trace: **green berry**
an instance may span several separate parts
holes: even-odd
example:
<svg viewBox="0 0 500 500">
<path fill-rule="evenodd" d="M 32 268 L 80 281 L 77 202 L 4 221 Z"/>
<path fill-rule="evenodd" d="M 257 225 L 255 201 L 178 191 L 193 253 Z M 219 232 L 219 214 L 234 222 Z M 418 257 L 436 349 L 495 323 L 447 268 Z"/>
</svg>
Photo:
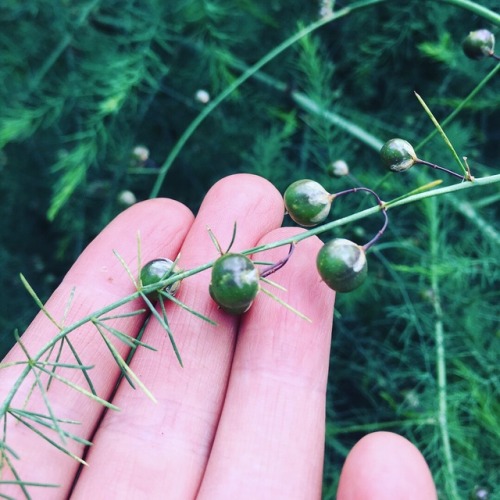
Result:
<svg viewBox="0 0 500 500">
<path fill-rule="evenodd" d="M 331 288 L 338 292 L 349 292 L 354 290 L 360 286 L 365 280 L 367 276 L 367 262 L 365 252 L 362 247 L 347 239 L 338 238 L 332 240 L 324 245 L 319 251 L 316 262 L 318 271 L 324 282 Z"/>
<path fill-rule="evenodd" d="M 417 161 L 417 157 L 412 146 L 408 141 L 398 138 L 393 138 L 385 143 L 381 149 L 380 154 L 383 165 L 390 170 L 395 172 L 399 172 L 407 170 L 413 166 Z"/>
<path fill-rule="evenodd" d="M 259 274 L 252 261 L 247 257 L 241 254 L 227 253 L 217 259 L 212 268 L 211 282 L 209 286 L 209 293 L 213 300 L 225 311 L 231 314 L 241 314 L 247 311 L 252 304 L 259 290 Z"/>
<path fill-rule="evenodd" d="M 179 267 L 174 264 L 170 259 L 162 258 L 160 259 L 155 259 L 149 262 L 142 267 L 140 275 L 140 282 L 142 287 L 155 284 L 172 275 L 181 271 Z M 165 287 L 164 290 L 171 295 L 175 295 L 180 286 L 180 281 L 177 281 Z M 157 291 L 152 293 L 148 294 L 148 298 L 155 299 L 159 296 Z"/>
<path fill-rule="evenodd" d="M 476 31 L 470 32 L 463 42 L 462 46 L 464 53 L 468 58 L 477 60 L 493 55 L 495 43 L 495 36 L 488 30 L 482 29 Z"/>
<path fill-rule="evenodd" d="M 324 189 L 322 185 L 315 181 L 307 179 L 303 179 L 292 183 L 286 190 L 284 194 L 284 199 L 285 207 L 291 218 L 298 224 L 306 227 L 310 227 L 316 225 L 325 220 L 330 211 L 332 198 L 330 194 Z"/>
</svg>

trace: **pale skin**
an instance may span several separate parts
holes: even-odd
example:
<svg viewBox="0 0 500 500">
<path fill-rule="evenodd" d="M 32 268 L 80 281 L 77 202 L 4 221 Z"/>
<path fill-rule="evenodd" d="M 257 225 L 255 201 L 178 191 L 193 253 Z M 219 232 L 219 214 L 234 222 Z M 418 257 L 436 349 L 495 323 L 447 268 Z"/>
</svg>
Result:
<svg viewBox="0 0 500 500">
<path fill-rule="evenodd" d="M 70 336 L 83 364 L 95 366 L 90 372 L 97 393 L 117 405 L 122 411 L 108 410 L 55 380 L 48 392 L 56 416 L 80 421 L 79 425 L 62 424 L 65 429 L 94 442 L 87 454 L 83 444 L 70 443 L 71 450 L 89 464 L 83 467 L 10 418 L 7 429 L 7 441 L 20 457 L 14 463 L 21 479 L 60 485 L 58 489 L 26 487 L 34 499 L 90 498 L 151 499 L 312 499 L 321 497 L 325 420 L 325 400 L 335 294 L 321 280 L 313 264 L 322 242 L 312 237 L 299 243 L 287 265 L 270 277 L 288 290 L 274 292 L 313 321 L 307 322 L 262 293 L 242 318 L 226 315 L 209 297 L 210 270 L 185 279 L 176 297 L 218 323 L 214 327 L 176 306 L 168 306 L 168 317 L 185 367 L 179 366 L 167 336 L 157 321 L 150 321 L 142 340 L 158 350 L 138 349 L 130 366 L 156 399 L 156 404 L 122 380 L 114 397 L 112 393 L 120 374 L 106 346 L 92 325 L 86 325 Z M 224 248 L 230 240 L 235 220 L 238 231 L 232 252 L 289 237 L 301 230 L 281 227 L 284 214 L 282 197 L 270 183 L 254 175 L 239 174 L 219 181 L 207 195 L 196 218 L 186 207 L 172 200 L 158 199 L 139 203 L 118 216 L 86 249 L 47 303 L 47 310 L 61 322 L 72 288 L 76 292 L 65 321 L 66 325 L 134 291 L 134 285 L 112 252 L 115 248 L 137 276 L 137 235 L 140 231 L 143 263 L 158 257 L 174 258 L 180 253 L 179 267 L 188 270 L 217 258 L 217 252 L 206 231 L 209 226 Z M 338 499 L 386 499 L 431 500 L 436 498 L 434 483 L 423 456 L 405 439 L 392 433 L 374 433 L 358 443 L 349 456 L 341 474 Z M 40 313 L 21 339 L 32 356 L 58 332 L 55 326 Z M 22 368 L 12 367 L 0 371 L 0 393 L 2 401 Z M 114 320 L 113 326 L 135 338 L 144 317 Z M 288 246 L 255 255 L 255 259 L 276 262 L 287 254 Z M 34 393 L 26 406 L 30 410 L 48 414 L 42 399 Z M 11 404 L 22 408 L 33 379 L 29 379 Z M 82 374 L 65 367 L 59 373 L 88 388 Z M 23 498 L 18 486 L 0 485 L 0 494 Z M 14 347 L 3 362 L 26 359 L 19 347 Z M 140 299 L 119 309 L 123 312 L 142 308 Z M 59 361 L 76 362 L 66 345 Z M 129 352 L 125 345 L 113 342 L 123 357 Z M 4 469 L 2 479 L 11 477 Z"/>
</svg>

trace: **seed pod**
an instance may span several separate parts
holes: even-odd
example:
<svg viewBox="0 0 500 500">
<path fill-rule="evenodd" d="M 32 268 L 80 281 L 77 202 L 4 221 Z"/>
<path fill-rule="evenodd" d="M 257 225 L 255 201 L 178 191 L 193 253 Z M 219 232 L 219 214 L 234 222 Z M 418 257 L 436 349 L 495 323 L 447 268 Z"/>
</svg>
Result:
<svg viewBox="0 0 500 500">
<path fill-rule="evenodd" d="M 464 53 L 468 58 L 476 60 L 491 56 L 494 53 L 495 39 L 494 35 L 488 30 L 483 29 L 471 32 L 470 32 L 468 36 L 463 40 L 462 47 Z"/>
<path fill-rule="evenodd" d="M 390 170 L 396 172 L 400 172 L 410 169 L 417 161 L 417 157 L 412 146 L 408 141 L 398 138 L 393 138 L 385 143 L 381 149 L 380 154 L 383 165 Z"/>
<path fill-rule="evenodd" d="M 181 269 L 177 266 L 170 259 L 163 258 L 159 259 L 155 259 L 149 262 L 142 267 L 140 275 L 140 283 L 142 287 L 155 284 L 172 275 L 173 274 L 181 272 Z M 180 280 L 165 287 L 164 290 L 171 295 L 175 295 L 180 286 Z M 153 292 L 147 295 L 149 299 L 154 299 L 158 298 L 158 292 Z"/>
<path fill-rule="evenodd" d="M 285 207 L 291 218 L 298 224 L 307 227 L 314 226 L 325 220 L 330 211 L 332 199 L 331 195 L 324 189 L 322 185 L 315 181 L 307 179 L 303 179 L 292 183 L 286 190 L 284 194 L 284 199 Z"/>
<path fill-rule="evenodd" d="M 252 261 L 247 257 L 241 254 L 227 253 L 217 259 L 212 268 L 211 282 L 209 286 L 209 293 L 213 300 L 225 311 L 231 314 L 239 315 L 247 311 L 252 304 L 259 290 L 259 274 Z"/>
<path fill-rule="evenodd" d="M 324 245 L 319 251 L 316 262 L 318 271 L 323 280 L 329 287 L 338 292 L 349 292 L 354 290 L 360 286 L 365 280 L 367 276 L 367 262 L 365 252 L 362 247 L 347 239 L 338 238 L 332 240 Z"/>
<path fill-rule="evenodd" d="M 135 195 L 132 191 L 128 190 L 121 190 L 117 197 L 118 204 L 124 207 L 128 207 L 136 203 L 137 199 Z"/>
<path fill-rule="evenodd" d="M 329 172 L 331 176 L 337 177 L 341 177 L 345 176 L 349 174 L 349 167 L 346 161 L 342 160 L 336 160 L 331 164 Z"/>
</svg>

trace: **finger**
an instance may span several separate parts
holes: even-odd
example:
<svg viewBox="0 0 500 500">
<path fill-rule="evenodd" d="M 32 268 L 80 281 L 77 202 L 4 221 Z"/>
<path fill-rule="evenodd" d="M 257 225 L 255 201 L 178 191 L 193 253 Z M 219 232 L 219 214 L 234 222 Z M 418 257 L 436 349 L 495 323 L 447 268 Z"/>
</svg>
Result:
<svg viewBox="0 0 500 500">
<path fill-rule="evenodd" d="M 325 416 L 325 401 L 333 311 L 334 293 L 322 283 L 314 264 L 321 242 L 315 237 L 300 242 L 286 265 L 270 277 L 288 290 L 281 297 L 311 319 L 311 324 L 261 293 L 241 324 L 227 395 L 210 458 L 198 498 L 232 499 L 279 498 L 309 499 L 320 498 L 323 460 Z M 298 229 L 284 228 L 267 235 L 262 242 L 278 240 L 296 233 Z M 255 258 L 276 261 L 283 257 L 285 248 L 259 254 Z"/>
<path fill-rule="evenodd" d="M 402 436 L 388 432 L 375 432 L 364 437 L 355 445 L 348 455 L 341 473 L 337 495 L 337 500 L 390 500 L 394 499 L 421 500 L 430 500 L 437 499 L 436 489 L 428 466 L 424 458 L 416 447 Z"/>
<path fill-rule="evenodd" d="M 175 258 L 193 217 L 187 208 L 173 200 L 157 199 L 137 204 L 118 216 L 86 249 L 68 273 L 45 306 L 54 320 L 61 325 L 71 325 L 88 315 L 134 292 L 134 284 L 113 251 L 117 250 L 133 275 L 137 277 L 137 237 L 140 232 L 142 257 L 146 261 L 155 257 L 164 256 Z M 23 480 L 61 484 L 57 496 L 67 493 L 79 463 L 65 455 L 24 426 L 9 419 L 6 440 L 21 458 L 13 464 Z M 79 425 L 59 424 L 62 428 L 89 440 L 103 407 L 54 378 L 47 393 L 50 409 L 37 386 L 30 396 L 34 381 L 33 370 L 18 390 L 9 406 L 49 415 L 51 410 L 56 417 L 78 421 Z M 92 322 L 88 322 L 68 335 L 77 358 L 67 343 L 57 344 L 48 359 L 63 364 L 80 364 L 93 367 L 88 373 L 97 395 L 105 399 L 109 398 L 121 372 Z M 22 342 L 32 358 L 38 358 L 46 345 L 60 330 L 41 312 L 22 336 Z M 134 316 L 106 321 L 107 325 L 133 337 L 137 333 L 145 317 Z M 21 365 L 1 370 L 0 394 L 6 395 L 20 375 Z M 55 372 L 87 390 L 91 390 L 81 370 L 59 367 Z M 35 425 L 59 444 L 67 447 L 80 457 L 85 446 L 70 440 L 65 445 L 57 434 Z M 132 300 L 116 310 L 111 310 L 103 316 L 127 313 L 139 309 L 144 304 Z M 115 340 L 108 330 L 101 328 L 123 358 L 128 354 L 129 346 Z M 5 362 L 27 360 L 18 344 L 6 357 Z M 54 498 L 54 491 L 49 488 L 40 488 L 32 491 L 36 498 Z M 49 350 L 40 358 L 46 360 Z M 25 406 L 25 399 L 29 396 L 29 402 Z M 41 377 L 46 385 L 48 379 Z"/>
<path fill-rule="evenodd" d="M 213 326 L 174 305 L 167 308 L 168 320 L 183 360 L 184 368 L 179 366 L 165 332 L 156 321 L 151 321 L 143 340 L 163 339 L 158 353 L 139 350 L 134 357 L 131 365 L 159 402 L 155 405 L 127 386 L 121 385 L 114 401 L 124 410 L 119 414 L 108 412 L 95 438 L 94 446 L 88 456 L 90 468 L 84 470 L 72 498 L 89 498 L 93 496 L 143 498 L 192 498 L 196 494 L 207 462 L 225 394 L 239 319 L 221 312 L 209 296 L 210 271 L 206 270 L 184 280 L 176 297 L 194 309 L 216 321 L 218 326 Z M 282 197 L 271 184 L 258 176 L 241 174 L 228 177 L 215 184 L 207 195 L 181 250 L 180 266 L 184 269 L 192 269 L 216 258 L 218 253 L 207 232 L 209 225 L 224 251 L 230 243 L 234 221 L 238 225 L 232 252 L 252 247 L 262 235 L 281 224 L 284 212 Z M 106 482 L 106 477 L 114 477 L 113 483 Z"/>
</svg>

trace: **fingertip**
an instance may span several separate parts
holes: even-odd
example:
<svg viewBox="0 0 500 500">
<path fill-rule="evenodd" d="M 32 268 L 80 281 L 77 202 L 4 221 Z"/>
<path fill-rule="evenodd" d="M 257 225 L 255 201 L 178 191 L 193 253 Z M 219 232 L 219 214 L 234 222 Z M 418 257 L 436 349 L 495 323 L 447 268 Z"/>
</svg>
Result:
<svg viewBox="0 0 500 500">
<path fill-rule="evenodd" d="M 281 194 L 272 183 L 260 176 L 246 173 L 239 173 L 225 177 L 215 183 L 207 194 L 207 198 L 212 203 L 221 204 L 225 203 L 229 211 L 233 210 L 231 204 L 238 202 L 239 206 L 248 206 L 252 211 L 252 215 L 259 224 L 266 220 L 270 220 L 270 224 L 269 228 L 280 226 L 284 215 L 284 202 Z"/>
<path fill-rule="evenodd" d="M 381 431 L 369 434 L 356 443 L 348 455 L 341 473 L 337 495 L 337 500 L 390 500 L 398 498 L 409 500 L 433 500 L 438 498 L 430 470 L 422 454 L 409 440 L 395 433 Z"/>
</svg>

